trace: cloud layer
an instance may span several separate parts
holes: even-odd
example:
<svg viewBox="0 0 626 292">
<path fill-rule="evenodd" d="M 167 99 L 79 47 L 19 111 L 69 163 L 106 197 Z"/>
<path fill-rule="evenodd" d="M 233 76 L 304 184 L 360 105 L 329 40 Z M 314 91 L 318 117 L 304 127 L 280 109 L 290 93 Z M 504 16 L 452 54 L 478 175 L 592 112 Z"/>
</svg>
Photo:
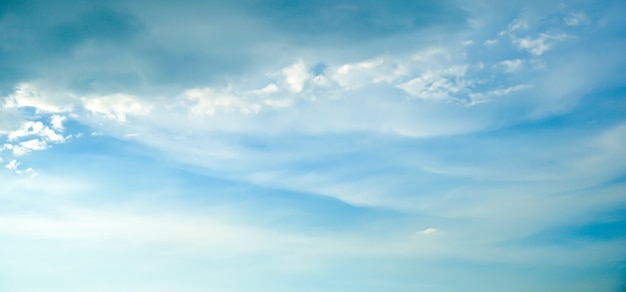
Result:
<svg viewBox="0 0 626 292">
<path fill-rule="evenodd" d="M 487 290 L 617 290 L 623 277 L 624 246 L 626 149 L 624 82 L 623 2 L 611 1 L 600 4 L 580 1 L 529 3 L 486 1 L 423 1 L 409 5 L 404 1 L 233 1 L 226 3 L 118 1 L 32 1 L 4 1 L 0 6 L 0 175 L 0 234 L 7 264 L 0 265 L 0 275 L 16 280 L 0 283 L 0 289 L 90 291 L 89 279 L 105 289 L 123 291 L 186 290 L 267 291 L 303 289 L 314 291 L 359 290 L 430 291 Z M 75 287 L 57 282 L 55 272 L 76 275 Z M 126 264 L 133 280 L 114 271 Z M 28 279 L 35 274 L 46 288 Z M 217 274 L 212 285 L 202 279 Z M 23 267 L 38 266 L 29 273 Z"/>
</svg>

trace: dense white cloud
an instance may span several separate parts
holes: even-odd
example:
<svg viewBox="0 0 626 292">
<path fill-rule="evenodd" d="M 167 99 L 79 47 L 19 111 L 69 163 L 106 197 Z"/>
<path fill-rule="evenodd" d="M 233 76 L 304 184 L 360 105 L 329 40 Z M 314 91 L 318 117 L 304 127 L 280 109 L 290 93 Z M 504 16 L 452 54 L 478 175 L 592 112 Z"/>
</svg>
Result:
<svg viewBox="0 0 626 292">
<path fill-rule="evenodd" d="M 7 135 L 8 141 L 15 141 L 22 138 L 32 136 L 39 136 L 49 141 L 59 143 L 64 142 L 65 138 L 63 136 L 47 126 L 45 126 L 42 122 L 38 121 L 26 121 L 20 128 L 16 130 L 11 132 Z"/>
<path fill-rule="evenodd" d="M 56 115 L 57 114 L 53 115 L 52 115 L 50 119 L 50 123 L 53 129 L 58 131 L 61 132 L 65 129 L 64 128 L 63 123 L 68 119 L 64 116 Z"/>
<path fill-rule="evenodd" d="M 15 140 L 22 137 L 39 134 L 45 127 L 42 122 L 34 122 L 30 121 L 25 123 L 20 127 L 20 128 L 12 132 L 8 135 L 8 140 L 11 141 Z"/>
<path fill-rule="evenodd" d="M 62 122 L 65 118 L 54 114 L 51 118 L 50 127 L 45 125 L 42 121 L 26 121 L 18 128 L 7 133 L 6 138 L 6 143 L 0 147 L 0 154 L 5 150 L 11 150 L 12 155 L 7 156 L 13 158 L 21 156 L 33 151 L 42 151 L 48 149 L 51 143 L 55 144 L 67 142 L 68 138 L 72 137 L 71 135 L 63 136 L 62 132 Z M 7 168 L 18 174 L 30 173 L 36 174 L 31 168 L 24 170 L 17 169 L 17 160 L 12 160 L 12 166 Z"/>
<path fill-rule="evenodd" d="M 72 109 L 74 96 L 69 93 L 64 93 L 56 95 L 49 94 L 49 93 L 40 91 L 35 85 L 28 83 L 22 83 L 17 85 L 14 92 L 5 98 L 4 103 L 4 107 L 8 109 L 26 107 L 33 107 L 39 112 L 50 112 L 54 113 L 68 111 Z"/>
<path fill-rule="evenodd" d="M 25 141 L 19 143 L 21 147 L 26 149 L 30 151 L 34 151 L 45 150 L 47 147 L 47 143 L 44 141 L 37 139 L 33 139 Z"/>
<path fill-rule="evenodd" d="M 312 77 L 308 69 L 303 62 L 299 62 L 283 69 L 282 72 L 284 75 L 287 83 L 292 91 L 297 92 L 301 92 L 304 87 L 306 82 Z"/>
<path fill-rule="evenodd" d="M 59 133 L 45 125 L 39 121 L 27 121 L 18 129 L 12 132 L 7 135 L 9 141 L 15 141 L 22 138 L 32 136 L 34 135 L 39 136 L 49 141 L 59 143 L 64 142 L 65 138 Z"/>
</svg>

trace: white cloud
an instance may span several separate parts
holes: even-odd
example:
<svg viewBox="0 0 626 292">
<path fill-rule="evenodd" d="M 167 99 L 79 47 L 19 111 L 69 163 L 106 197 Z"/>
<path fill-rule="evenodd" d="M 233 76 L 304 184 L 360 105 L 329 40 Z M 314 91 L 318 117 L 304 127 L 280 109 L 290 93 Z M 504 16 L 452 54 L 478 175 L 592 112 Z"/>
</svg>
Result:
<svg viewBox="0 0 626 292">
<path fill-rule="evenodd" d="M 552 35 L 541 33 L 538 38 L 534 39 L 530 37 L 519 38 L 515 37 L 513 39 L 513 43 L 518 46 L 519 49 L 525 50 L 529 52 L 534 55 L 539 56 L 543 54 L 549 50 L 554 42 L 555 41 L 563 40 L 569 38 L 567 34 Z"/>
<path fill-rule="evenodd" d="M 68 111 L 72 109 L 74 97 L 68 93 L 60 95 L 40 91 L 35 85 L 27 83 L 22 83 L 17 86 L 12 94 L 5 98 L 5 108 L 14 108 L 31 107 L 35 108 L 37 112 L 52 112 L 52 113 Z"/>
<path fill-rule="evenodd" d="M 587 18 L 586 14 L 582 12 L 571 12 L 570 14 L 563 19 L 564 23 L 569 26 L 577 26 L 585 23 L 588 21 Z"/>
<path fill-rule="evenodd" d="M 32 151 L 37 151 L 44 150 L 48 148 L 48 144 L 44 141 L 42 141 L 38 139 L 34 139 L 26 141 L 19 143 L 21 144 L 13 145 L 5 145 L 7 149 L 9 149 L 13 150 L 13 156 L 17 157 L 25 154 Z"/>
<path fill-rule="evenodd" d="M 65 137 L 58 133 L 48 127 L 46 127 L 40 132 L 40 136 L 51 142 L 60 143 L 65 142 Z"/>
<path fill-rule="evenodd" d="M 501 31 L 499 34 L 500 35 L 510 34 L 516 31 L 521 30 L 525 30 L 529 29 L 527 21 L 524 19 L 519 18 L 510 23 L 506 30 Z"/>
<path fill-rule="evenodd" d="M 418 249 L 405 239 L 373 238 L 366 236 L 348 236 L 339 234 L 319 235 L 282 231 L 276 228 L 269 229 L 258 225 L 234 222 L 225 215 L 202 216 L 193 214 L 139 214 L 131 212 L 90 209 L 62 209 L 55 214 L 35 215 L 9 214 L 0 214 L 0 235 L 12 237 L 84 241 L 120 242 L 132 244 L 170 243 L 189 247 L 196 251 L 208 252 L 216 256 L 236 254 L 264 253 L 279 256 L 288 250 L 304 255 L 314 256 L 353 255 L 400 254 L 425 254 L 434 249 L 436 242 L 422 246 Z"/>
<path fill-rule="evenodd" d="M 280 91 L 280 88 L 274 83 L 272 83 L 260 89 L 251 91 L 252 94 L 269 94 L 276 93 Z"/>
<path fill-rule="evenodd" d="M 94 97 L 84 99 L 84 107 L 93 113 L 100 114 L 109 119 L 118 121 L 119 122 L 125 122 L 128 115 L 147 115 L 152 109 L 152 105 L 142 101 L 139 99 L 130 95 L 120 93 L 118 94 Z"/>
<path fill-rule="evenodd" d="M 183 98 L 191 103 L 189 106 L 189 110 L 193 115 L 200 116 L 211 116 L 220 111 L 228 113 L 233 112 L 245 114 L 256 114 L 264 107 L 258 102 L 251 101 L 243 96 L 235 96 L 236 92 L 222 91 L 216 91 L 210 88 L 197 88 L 188 90 L 183 93 Z"/>
<path fill-rule="evenodd" d="M 426 229 L 416 232 L 416 234 L 421 235 L 431 235 L 438 232 L 438 230 L 434 228 L 426 228 Z"/>
<path fill-rule="evenodd" d="M 26 170 L 20 170 L 19 167 L 21 163 L 14 159 L 5 165 L 5 168 L 19 175 L 27 174 L 31 174 L 31 176 L 34 176 L 38 174 L 31 168 L 27 168 Z"/>
<path fill-rule="evenodd" d="M 16 145 L 12 147 L 13 151 L 13 155 L 17 157 L 21 156 L 29 152 L 31 152 L 27 148 L 19 146 L 20 145 Z"/>
<path fill-rule="evenodd" d="M 497 41 L 499 40 L 493 39 L 489 39 L 484 42 L 484 46 L 485 46 L 489 47 L 494 45 L 499 42 Z"/>
<path fill-rule="evenodd" d="M 545 43 L 545 38 L 532 39 L 529 37 L 525 37 L 527 38 L 523 38 L 515 39 L 514 42 L 520 49 L 524 49 L 535 55 L 541 55 L 545 52 L 549 50 L 550 46 L 549 45 Z"/>
<path fill-rule="evenodd" d="M 328 78 L 338 84 L 341 90 L 356 90 L 364 86 L 379 85 L 388 85 L 395 86 L 419 75 L 429 71 L 439 71 L 451 66 L 452 60 L 450 53 L 441 48 L 432 48 L 421 50 L 407 56 L 383 56 L 364 60 L 352 63 L 347 63 L 330 67 Z"/>
<path fill-rule="evenodd" d="M 35 135 L 39 134 L 45 127 L 42 122 L 36 121 L 38 122 L 28 121 L 23 124 L 20 128 L 10 133 L 9 132 L 8 139 L 9 141 L 13 141 L 26 136 Z"/>
<path fill-rule="evenodd" d="M 512 60 L 505 60 L 500 62 L 493 66 L 496 68 L 498 68 L 507 73 L 513 73 L 519 71 L 522 67 L 524 61 L 520 59 L 516 59 Z"/>
<path fill-rule="evenodd" d="M 61 132 L 64 130 L 64 125 L 62 124 L 66 121 L 66 117 L 64 116 L 56 115 L 56 114 L 50 117 L 50 123 L 53 129 L 58 131 Z"/>
<path fill-rule="evenodd" d="M 513 92 L 530 88 L 533 86 L 526 84 L 522 84 L 500 89 L 495 89 L 497 90 L 488 91 L 487 94 L 493 96 L 501 96 L 509 94 Z"/>
<path fill-rule="evenodd" d="M 497 89 L 484 92 L 474 93 L 470 93 L 469 95 L 472 100 L 472 104 L 477 104 L 487 102 L 490 100 L 490 97 L 506 96 L 507 95 L 514 92 L 524 90 L 532 87 L 531 85 L 525 84 L 522 84 L 513 86 L 501 89 Z"/>
<path fill-rule="evenodd" d="M 49 142 L 54 143 L 62 143 L 66 142 L 66 137 L 57 132 L 40 121 L 26 121 L 17 129 L 8 133 L 7 137 L 7 141 L 10 142 L 0 146 L 0 152 L 7 150 L 11 150 L 13 157 L 19 157 L 33 151 L 41 151 L 49 148 Z M 36 175 L 36 172 L 30 168 L 23 170 L 16 169 L 19 164 L 16 160 L 12 160 L 6 167 L 18 174 L 27 174 Z M 51 124 L 57 128 L 62 125 L 63 118 L 57 115 L 53 115 L 51 118 Z"/>
<path fill-rule="evenodd" d="M 294 92 L 301 92 L 304 87 L 306 82 L 312 77 L 308 70 L 306 66 L 302 61 L 297 63 L 283 69 L 282 72 L 284 76 L 286 81 L 290 88 Z"/>
<path fill-rule="evenodd" d="M 355 63 L 341 65 L 332 73 L 331 78 L 344 88 L 357 88 L 373 82 L 379 82 L 384 80 L 383 76 L 391 77 L 388 71 L 388 64 L 390 62 L 380 58 L 378 59 L 368 60 Z"/>
<path fill-rule="evenodd" d="M 49 141 L 59 143 L 66 141 L 64 137 L 50 128 L 46 126 L 40 121 L 27 121 L 18 129 L 9 133 L 8 138 L 9 141 L 15 141 L 22 138 L 35 135 L 40 136 Z"/>
<path fill-rule="evenodd" d="M 529 40 L 530 44 L 515 43 L 524 53 L 515 52 L 507 37 L 485 41 L 486 46 L 503 43 L 490 48 L 468 47 L 466 52 L 451 50 L 449 57 L 416 59 L 393 55 L 358 57 L 364 54 L 350 56 L 351 61 L 321 58 L 329 67 L 314 78 L 307 76 L 305 62 L 259 76 L 273 76 L 274 80 L 231 79 L 234 88 L 211 88 L 202 86 L 182 92 L 177 101 L 159 99 L 147 116 L 134 123 L 92 123 L 90 114 L 73 121 L 93 124 L 90 130 L 110 134 L 141 133 L 136 140 L 163 151 L 172 159 L 202 167 L 200 172 L 215 173 L 237 182 L 248 183 L 247 177 L 254 177 L 276 190 L 294 189 L 337 198 L 351 204 L 412 211 L 420 214 L 428 213 L 456 218 L 442 224 L 419 221 L 421 231 L 415 229 L 414 221 L 402 231 L 404 237 L 416 236 L 423 239 L 419 244 L 451 235 L 439 244 L 440 249 L 455 250 L 466 258 L 485 258 L 496 261 L 507 261 L 511 254 L 521 259 L 530 253 L 520 248 L 511 252 L 510 246 L 493 248 L 488 241 L 520 238 L 546 226 L 532 221 L 553 221 L 566 216 L 553 210 L 576 210 L 582 215 L 586 207 L 570 208 L 582 195 L 570 196 L 558 204 L 542 204 L 556 192 L 522 181 L 518 192 L 506 184 L 525 175 L 541 178 L 543 186 L 554 182 L 545 179 L 545 167 L 567 159 L 548 157 L 528 167 L 525 154 L 551 153 L 557 155 L 560 151 L 527 148 L 536 137 L 524 136 L 527 140 L 511 141 L 506 130 L 491 132 L 502 126 L 517 125 L 522 116 L 534 108 L 551 108 L 548 99 L 555 95 L 545 92 L 537 82 L 559 65 L 567 72 L 571 67 L 558 64 L 557 56 L 569 60 L 575 59 L 556 54 L 542 55 L 557 46 L 548 39 L 533 47 L 532 42 L 537 36 L 512 25 L 509 30 Z M 258 230 L 183 214 L 179 216 L 143 215 L 123 211 L 99 212 L 86 211 L 49 217 L 45 211 L 30 217 L 1 214 L 1 233 L 18 236 L 89 240 L 116 240 L 120 242 L 185 242 L 221 252 L 225 249 L 255 250 L 259 241 L 262 247 L 290 254 L 281 249 L 295 246 L 307 251 L 337 247 L 323 240 L 301 239 L 307 244 L 284 244 L 285 235 L 272 233 L 256 236 Z M 34 139 L 23 135 L 15 139 L 18 151 L 43 147 L 42 143 L 57 139 L 64 123 L 57 126 L 50 118 L 50 131 L 45 130 L 46 120 Z M 547 70 L 511 75 L 490 71 L 495 61 L 511 58 L 495 65 L 506 73 L 533 67 L 532 60 L 514 59 L 526 52 L 543 57 L 551 67 Z M 112 104 L 86 106 L 91 112 L 116 120 L 132 120 L 132 105 L 117 111 Z M 580 161 L 580 165 L 592 165 L 579 173 L 597 175 L 592 169 L 620 168 L 615 161 L 626 155 Z M 450 98 L 468 96 L 476 103 L 500 96 L 508 96 L 492 103 L 468 108 L 446 103 Z M 431 177 L 416 171 L 426 163 L 443 164 L 449 158 L 451 167 Z M 430 137 L 479 131 L 490 128 L 488 133 L 431 139 L 389 137 L 398 134 L 413 137 Z M 389 253 L 396 252 L 395 245 L 382 245 L 378 239 L 368 244 L 368 240 L 356 241 Z M 611 135 L 606 141 L 606 149 L 619 149 L 625 139 L 622 131 L 618 139 Z M 240 155 L 233 159 L 224 159 L 214 152 L 215 144 Z M 315 103 L 290 99 L 296 94 L 305 97 L 316 95 Z M 497 180 L 498 188 L 491 193 L 480 184 L 492 184 L 491 178 Z M 485 71 L 476 72 L 473 66 L 478 60 L 487 63 Z M 466 179 L 447 184 L 438 178 L 455 176 Z M 517 168 L 512 174 L 489 158 Z M 568 87 L 579 80 L 555 76 Z M 340 237 L 342 247 L 363 246 Z M 530 87 L 533 83 L 536 87 L 532 94 L 512 94 Z M 149 103 L 148 97 L 132 96 L 141 106 Z M 241 80 L 246 84 L 259 84 L 258 89 L 238 87 Z M 475 139 L 490 140 L 479 147 L 470 144 Z M 564 97 L 560 104 L 575 104 L 576 99 Z M 447 68 L 461 68 L 469 63 L 469 69 L 446 72 Z M 543 262 L 549 262 L 560 251 L 545 259 L 534 253 Z M 364 156 L 373 156 L 377 162 L 368 164 Z M 468 224 L 462 218 L 472 217 L 477 219 Z M 596 74 L 586 75 L 589 80 L 599 79 Z M 470 35 L 475 40 L 485 40 L 484 36 Z M 397 86 L 417 98 L 410 99 Z M 483 83 L 473 84 L 479 78 L 489 79 Z M 521 197 L 529 193 L 538 193 L 537 197 Z M 440 188 L 427 198 L 433 186 Z M 575 90 L 573 95 L 594 90 Z M 478 153 L 483 147 L 491 156 Z M 472 153 L 469 163 L 463 153 Z M 186 139 L 171 138 L 181 133 Z M 368 141 L 359 141 L 359 136 L 367 136 Z M 456 47 L 460 40 L 450 37 Z M 402 178 L 401 174 L 410 174 L 411 178 Z M 329 155 L 319 155 L 328 148 Z M 363 180 L 357 178 L 366 175 L 372 176 Z M 169 108 L 170 103 L 183 105 Z M 453 146 L 446 144 L 451 140 L 456 141 Z M 393 44 L 380 44 L 391 49 Z M 431 99 L 427 103 L 418 98 Z"/>
<path fill-rule="evenodd" d="M 20 164 L 17 160 L 13 159 L 15 160 L 11 160 L 7 165 L 6 163 L 5 168 L 11 170 L 15 171 Z"/>
<path fill-rule="evenodd" d="M 397 85 L 397 87 L 402 89 L 416 98 L 430 100 L 450 100 L 457 94 L 468 92 L 473 82 L 464 78 L 468 66 L 453 66 L 443 70 L 437 70 L 429 71 L 405 83 Z"/>
<path fill-rule="evenodd" d="M 30 151 L 38 151 L 47 149 L 48 146 L 46 142 L 38 139 L 34 139 L 26 141 L 20 143 L 19 145 L 24 148 L 29 150 Z"/>
</svg>

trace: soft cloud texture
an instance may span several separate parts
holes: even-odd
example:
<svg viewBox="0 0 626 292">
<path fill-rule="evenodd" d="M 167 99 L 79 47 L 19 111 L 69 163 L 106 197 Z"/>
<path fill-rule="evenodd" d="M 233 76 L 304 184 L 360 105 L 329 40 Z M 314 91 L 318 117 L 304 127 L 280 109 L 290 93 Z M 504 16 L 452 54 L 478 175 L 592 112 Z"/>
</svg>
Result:
<svg viewBox="0 0 626 292">
<path fill-rule="evenodd" d="M 509 291 L 608 291 L 620 289 L 624 258 L 626 123 L 624 116 L 624 4 L 619 1 L 596 3 L 577 2 L 425 1 L 235 1 L 224 3 L 117 1 L 30 1 L 0 3 L 0 159 L 2 163 L 0 201 L 1 257 L 0 290 L 125 291 L 175 290 L 180 291 L 422 291 L 496 290 Z"/>
</svg>

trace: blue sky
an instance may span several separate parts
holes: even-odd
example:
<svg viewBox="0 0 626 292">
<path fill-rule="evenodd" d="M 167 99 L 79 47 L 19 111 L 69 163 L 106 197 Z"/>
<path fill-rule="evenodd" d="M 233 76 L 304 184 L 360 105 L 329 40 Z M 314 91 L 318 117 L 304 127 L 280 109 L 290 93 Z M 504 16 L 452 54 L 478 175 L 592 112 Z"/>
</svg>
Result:
<svg viewBox="0 0 626 292">
<path fill-rule="evenodd" d="M 337 1 L 239 0 L 222 3 L 191 1 L 24 1 L 0 2 L 0 282 L 1 291 L 620 291 L 626 287 L 626 58 L 626 4 L 622 1 L 450 1 Z"/>
</svg>

